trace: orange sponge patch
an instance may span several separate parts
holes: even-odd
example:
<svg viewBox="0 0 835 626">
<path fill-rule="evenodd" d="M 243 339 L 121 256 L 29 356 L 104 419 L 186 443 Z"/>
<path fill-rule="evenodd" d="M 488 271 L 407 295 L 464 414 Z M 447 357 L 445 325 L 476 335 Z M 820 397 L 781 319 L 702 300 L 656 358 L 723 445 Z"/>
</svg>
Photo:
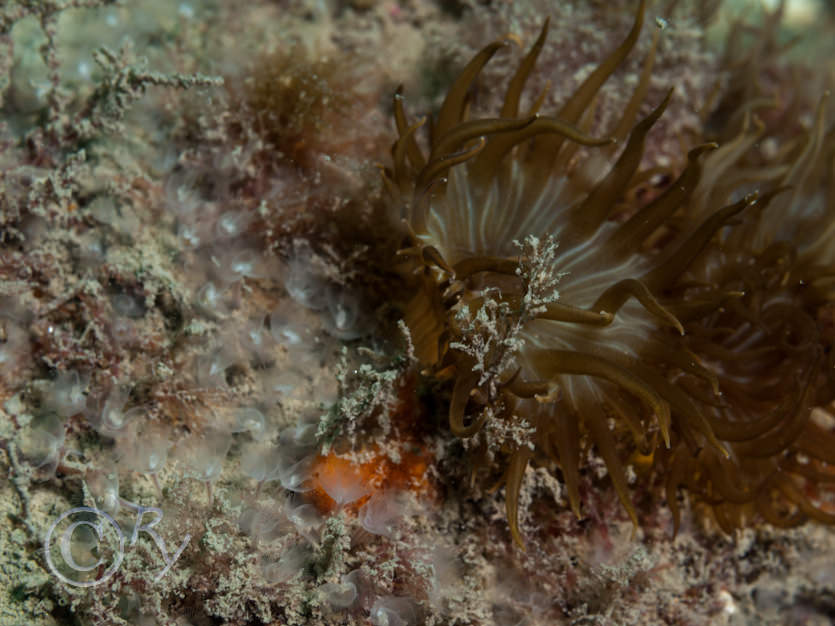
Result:
<svg viewBox="0 0 835 626">
<path fill-rule="evenodd" d="M 394 462 L 389 456 L 384 454 L 375 446 L 373 457 L 368 462 L 356 463 L 333 453 L 315 458 L 313 470 L 313 488 L 308 494 L 313 503 L 323 514 L 342 507 L 355 511 L 362 507 L 374 493 L 386 489 L 409 490 L 415 492 L 426 492 L 429 487 L 426 471 L 428 463 L 424 453 L 400 452 L 400 462 Z"/>
</svg>

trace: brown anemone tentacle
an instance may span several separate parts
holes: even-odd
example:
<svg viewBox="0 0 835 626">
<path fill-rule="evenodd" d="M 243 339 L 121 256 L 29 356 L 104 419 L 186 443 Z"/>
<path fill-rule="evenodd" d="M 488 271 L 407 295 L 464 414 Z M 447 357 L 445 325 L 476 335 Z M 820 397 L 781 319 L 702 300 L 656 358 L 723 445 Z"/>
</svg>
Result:
<svg viewBox="0 0 835 626">
<path fill-rule="evenodd" d="M 737 290 L 716 290 L 712 291 L 711 295 L 704 297 L 693 297 L 687 300 L 682 299 L 678 301 L 665 303 L 665 307 L 684 325 L 704 318 L 711 313 L 727 305 L 731 300 L 745 297 L 745 292 Z M 693 330 L 688 327 L 688 334 L 692 334 Z"/>
<path fill-rule="evenodd" d="M 736 350 L 715 344 L 705 343 L 699 347 L 700 352 L 708 357 L 728 362 L 755 362 L 761 358 L 767 357 L 775 349 L 771 346 L 761 346 L 753 349 L 743 350 Z"/>
<path fill-rule="evenodd" d="M 609 137 L 594 137 L 584 132 L 578 128 L 555 117 L 549 116 L 535 115 L 535 121 L 513 132 L 492 136 L 487 146 L 478 157 L 474 159 L 470 167 L 470 173 L 474 186 L 485 185 L 495 177 L 504 156 L 516 146 L 539 135 L 555 135 L 581 145 L 592 147 L 612 144 L 614 140 Z"/>
<path fill-rule="evenodd" d="M 634 525 L 638 526 L 637 514 L 629 496 L 628 483 L 625 470 L 617 452 L 615 440 L 609 428 L 607 417 L 598 404 L 593 404 L 582 408 L 584 421 L 592 439 L 605 463 L 616 492 Z"/>
<path fill-rule="evenodd" d="M 478 384 L 479 376 L 476 372 L 472 371 L 472 364 L 466 359 L 461 359 L 452 393 L 449 410 L 449 422 L 452 433 L 457 437 L 466 438 L 476 434 L 484 424 L 486 413 L 479 414 L 469 425 L 465 425 L 466 411 L 471 394 Z"/>
<path fill-rule="evenodd" d="M 516 372 L 505 382 L 500 386 L 518 397 L 527 399 L 542 395 L 548 394 L 550 385 L 546 382 L 542 381 L 526 381 L 521 378 L 521 368 L 517 368 Z"/>
<path fill-rule="evenodd" d="M 702 206 L 707 210 L 711 205 L 709 198 L 714 194 L 720 197 L 724 197 L 720 188 L 728 170 L 765 134 L 765 128 L 763 123 L 755 117 L 754 122 L 757 129 L 753 132 L 749 132 L 752 120 L 751 116 L 746 114 L 741 129 L 736 137 L 720 146 L 705 159 L 705 170 L 693 197 L 693 206 Z"/>
<path fill-rule="evenodd" d="M 395 181 L 399 181 L 409 180 L 409 173 L 407 169 L 406 161 L 407 155 L 412 164 L 414 168 L 414 160 L 410 154 L 411 149 L 417 149 L 417 145 L 414 140 L 414 134 L 419 128 L 425 124 L 426 118 L 424 117 L 408 127 L 401 135 L 394 146 L 393 157 Z M 417 169 L 414 171 L 421 171 Z"/>
<path fill-rule="evenodd" d="M 775 407 L 787 413 L 796 404 L 801 392 L 796 379 L 805 380 L 804 376 L 791 371 L 788 376 L 778 369 L 780 361 L 764 360 L 765 365 L 759 365 L 750 372 L 746 369 L 749 363 L 745 361 L 734 365 L 739 367 L 728 368 L 728 375 L 722 382 L 723 393 L 732 403 L 736 402 L 740 417 L 747 414 L 758 415 Z M 761 382 L 758 393 L 752 397 L 750 383 L 753 378 Z"/>
<path fill-rule="evenodd" d="M 631 181 L 630 188 L 627 192 L 626 199 L 637 203 L 637 196 L 632 192 L 642 187 L 651 186 L 653 179 L 662 180 L 674 180 L 678 173 L 670 164 L 663 166 L 654 166 L 639 170 L 633 177 Z"/>
<path fill-rule="evenodd" d="M 774 496 L 775 492 L 780 493 L 777 489 L 769 486 L 760 489 L 757 495 L 755 502 L 757 510 L 768 523 L 781 528 L 792 528 L 800 525 L 807 521 L 807 516 L 799 510 L 780 510 L 777 508 Z"/>
<path fill-rule="evenodd" d="M 759 266 L 764 268 L 777 267 L 789 268 L 795 264 L 798 255 L 796 247 L 791 243 L 787 241 L 777 241 L 769 245 L 762 253 L 757 256 L 757 262 Z"/>
<path fill-rule="evenodd" d="M 559 407 L 555 405 L 552 410 L 551 417 L 553 421 L 553 443 L 558 452 L 560 465 L 571 509 L 577 518 L 581 518 L 579 489 L 580 475 L 579 469 L 580 457 L 580 445 L 579 420 L 577 415 L 572 411 L 564 407 Z"/>
<path fill-rule="evenodd" d="M 438 250 L 434 246 L 426 245 L 421 248 L 421 257 L 425 265 L 434 265 L 443 270 L 451 277 L 455 277 L 455 271 L 446 261 Z"/>
<path fill-rule="evenodd" d="M 717 437 L 703 412 L 697 406 L 693 399 L 678 386 L 656 371 L 639 361 L 630 364 L 631 369 L 653 387 L 656 391 L 669 405 L 672 417 L 676 420 L 677 430 L 692 451 L 696 452 L 704 446 L 696 444 L 695 434 L 700 434 L 706 443 L 728 458 L 731 454 Z M 668 448 L 670 444 L 665 438 L 665 443 Z"/>
<path fill-rule="evenodd" d="M 545 149 L 550 151 L 550 162 L 552 163 L 553 171 L 562 172 L 568 172 L 573 168 L 572 163 L 576 162 L 575 158 L 580 148 L 576 143 L 565 144 L 561 139 L 559 151 L 552 144 L 551 140 L 556 138 L 545 137 L 544 143 Z M 592 100 L 590 104 L 580 117 L 576 124 L 577 128 L 584 133 L 589 134 L 597 117 L 597 108 L 599 104 L 599 93 Z M 603 154 L 594 160 L 598 162 L 605 162 L 608 154 L 608 150 L 603 150 Z M 616 144 L 616 140 L 613 138 L 610 139 L 612 145 Z M 542 151 L 544 147 L 540 146 L 538 150 Z"/>
<path fill-rule="evenodd" d="M 717 410 L 726 409 L 729 404 L 724 400 L 722 396 L 717 395 L 711 390 L 704 389 L 697 381 L 692 378 L 686 377 L 681 377 L 676 380 L 676 384 L 682 387 L 686 393 L 699 403 Z"/>
<path fill-rule="evenodd" d="M 716 148 L 716 144 L 704 144 L 692 149 L 688 154 L 688 164 L 680 176 L 655 200 L 640 210 L 613 233 L 605 245 L 616 258 L 630 254 L 686 201 L 698 183 L 702 168 L 699 157 L 706 152 Z"/>
<path fill-rule="evenodd" d="M 620 386 L 646 403 L 656 416 L 666 444 L 669 445 L 670 405 L 653 387 L 631 371 L 628 367 L 609 360 L 602 356 L 577 351 L 553 349 L 538 349 L 529 351 L 531 361 L 537 364 L 537 369 L 544 374 L 553 377 L 560 375 L 585 375 L 605 379 Z"/>
<path fill-rule="evenodd" d="M 688 473 L 690 473 L 690 454 L 684 445 L 678 444 L 669 456 L 666 464 L 665 497 L 673 518 L 673 536 L 675 537 L 680 527 L 681 513 L 677 498 L 679 486 L 686 486 Z"/>
<path fill-rule="evenodd" d="M 751 250 L 755 253 L 762 252 L 766 246 L 763 241 L 755 242 L 752 238 L 751 232 L 744 229 L 731 230 L 723 243 L 727 248 L 735 249 Z M 768 191 L 758 198 L 756 203 L 752 205 L 748 212 L 750 214 L 756 213 L 757 218 L 761 221 L 764 219 L 762 215 L 775 198 L 792 190 L 791 185 L 780 185 L 780 186 Z"/>
<path fill-rule="evenodd" d="M 428 277 L 423 277 L 419 285 L 404 312 L 404 321 L 409 329 L 416 357 L 422 367 L 433 367 L 440 361 L 442 354 L 439 348 L 439 340 L 446 327 L 446 313 L 436 290 Z"/>
<path fill-rule="evenodd" d="M 432 182 L 445 175 L 449 168 L 453 166 L 464 162 L 470 159 L 476 155 L 483 149 L 486 144 L 486 138 L 482 136 L 473 145 L 453 154 L 449 154 L 428 163 L 424 169 L 419 173 L 415 182 L 415 189 L 420 193 L 428 188 Z"/>
<path fill-rule="evenodd" d="M 545 102 L 548 92 L 551 86 L 550 81 L 547 81 L 545 85 L 538 96 L 534 100 L 526 113 L 528 116 L 533 115 L 537 115 Z"/>
<path fill-rule="evenodd" d="M 445 305 L 448 309 L 455 305 L 467 291 L 467 285 L 461 280 L 455 279 L 450 281 L 448 285 L 442 291 L 441 297 Z"/>
<path fill-rule="evenodd" d="M 503 39 L 490 44 L 480 51 L 464 68 L 451 86 L 441 107 L 433 131 L 433 137 L 444 135 L 462 120 L 464 114 L 468 91 L 482 69 L 497 51 L 509 45 L 508 39 Z"/>
<path fill-rule="evenodd" d="M 744 127 L 746 118 L 752 117 L 758 125 L 762 123 L 756 115 L 759 110 L 778 110 L 781 106 L 781 96 L 773 95 L 768 96 L 752 97 L 743 105 L 729 118 L 725 126 L 730 129 Z M 743 120 L 741 124 L 737 121 L 741 118 Z"/>
<path fill-rule="evenodd" d="M 713 488 L 723 501 L 740 504 L 750 502 L 754 494 L 753 490 L 740 479 L 739 468 L 735 467 L 733 462 L 711 449 L 706 448 L 701 451 L 699 460 L 702 467 L 706 470 Z"/>
<path fill-rule="evenodd" d="M 684 330 L 678 319 L 657 301 L 645 283 L 637 279 L 625 279 L 616 283 L 605 290 L 592 306 L 590 310 L 605 312 L 614 317 L 620 309 L 630 297 L 634 297 L 647 311 L 669 326 L 673 327 L 683 336 Z"/>
<path fill-rule="evenodd" d="M 621 44 L 607 56 L 585 80 L 558 112 L 557 117 L 564 120 L 574 123 L 579 119 L 599 90 L 609 77 L 627 57 L 637 41 L 642 28 L 645 11 L 645 0 L 641 0 L 637 9 L 631 30 Z"/>
<path fill-rule="evenodd" d="M 668 364 L 705 381 L 709 384 L 714 395 L 720 395 L 719 380 L 717 374 L 706 366 L 700 357 L 682 345 L 676 345 L 659 339 L 649 339 L 642 349 L 642 358 L 648 359 L 655 362 Z"/>
<path fill-rule="evenodd" d="M 802 492 L 795 483 L 790 476 L 782 472 L 778 471 L 771 478 L 772 483 L 791 503 L 795 505 L 802 514 L 817 521 L 827 524 L 835 524 L 835 515 L 826 512 L 814 506 Z"/>
<path fill-rule="evenodd" d="M 683 274 L 697 256 L 707 245 L 718 229 L 725 225 L 729 219 L 757 202 L 756 194 L 751 194 L 738 202 L 718 210 L 707 219 L 670 254 L 665 257 L 656 267 L 645 275 L 644 279 L 651 289 L 658 290 L 673 282 L 675 278 Z M 766 203 L 772 196 L 764 199 Z"/>
<path fill-rule="evenodd" d="M 737 450 L 740 455 L 756 458 L 763 458 L 772 456 L 788 448 L 796 441 L 807 424 L 812 408 L 811 401 L 815 389 L 813 383 L 817 375 L 818 368 L 816 364 L 811 366 L 811 370 L 804 384 L 804 388 L 796 402 L 789 416 L 780 421 L 772 430 L 751 441 L 738 444 Z M 820 363 L 820 357 L 815 362 Z"/>
<path fill-rule="evenodd" d="M 793 449 L 833 466 L 835 466 L 835 433 L 822 427 L 813 421 L 809 421 L 801 434 L 793 445 Z"/>
<path fill-rule="evenodd" d="M 518 508 L 521 485 L 527 466 L 532 456 L 532 451 L 527 446 L 523 446 L 511 455 L 508 467 L 505 488 L 505 503 L 508 522 L 512 538 L 519 547 L 524 550 L 524 543 L 518 525 Z"/>
<path fill-rule="evenodd" d="M 715 520 L 722 531 L 730 536 L 739 525 L 739 521 L 740 513 L 738 504 L 723 501 L 712 505 L 712 510 Z"/>
<path fill-rule="evenodd" d="M 568 226 L 561 236 L 561 243 L 566 246 L 575 241 L 584 241 L 596 232 L 608 217 L 615 203 L 623 194 L 633 176 L 637 170 L 643 156 L 646 136 L 652 127 L 662 114 L 669 103 L 673 93 L 671 88 L 660 104 L 645 118 L 632 129 L 627 144 L 618 159 L 601 182 L 597 184 L 585 200 L 569 211 Z"/>
<path fill-rule="evenodd" d="M 405 208 L 403 200 L 403 195 L 405 184 L 402 186 L 396 183 L 396 175 L 394 171 L 388 170 L 382 166 L 378 165 L 381 175 L 382 181 L 389 198 L 393 199 L 393 209 L 390 213 L 391 220 L 396 223 L 396 221 L 404 217 L 405 213 Z"/>
<path fill-rule="evenodd" d="M 399 141 L 404 141 L 408 157 L 414 171 L 421 171 L 425 165 L 425 159 L 412 133 L 407 132 L 410 126 L 407 122 L 404 105 L 404 98 L 402 94 L 403 87 L 401 84 L 395 93 L 393 105 L 395 121 L 399 137 Z"/>
<path fill-rule="evenodd" d="M 613 134 L 618 141 L 621 141 L 629 134 L 639 110 L 645 98 L 649 88 L 656 54 L 662 28 L 656 28 L 653 34 L 652 40 L 649 51 L 645 57 L 637 85 L 632 94 Z"/>
<path fill-rule="evenodd" d="M 732 443 L 750 441 L 760 437 L 777 426 L 784 419 L 786 412 L 791 408 L 791 403 L 787 400 L 760 417 L 745 419 L 731 419 L 713 412 L 707 412 L 706 417 L 717 437 L 723 441 Z"/>
<path fill-rule="evenodd" d="M 738 272 L 743 283 L 742 288 L 746 293 L 746 297 L 741 299 L 731 300 L 727 303 L 727 312 L 738 318 L 740 322 L 749 324 L 752 327 L 757 327 L 761 324 L 759 318 L 763 294 L 758 290 L 756 280 L 746 280 L 746 268 L 739 268 Z M 762 349 L 767 352 L 771 347 L 766 346 Z M 751 350 L 752 354 L 758 350 Z"/>
<path fill-rule="evenodd" d="M 589 310 L 557 302 L 553 302 L 544 305 L 544 310 L 536 314 L 537 319 L 556 321 L 560 322 L 585 324 L 597 326 L 605 326 L 613 321 L 613 316 L 610 312 Z"/>
<path fill-rule="evenodd" d="M 835 474 L 829 466 L 825 466 L 831 471 L 823 471 L 810 462 L 801 463 L 795 458 L 791 457 L 781 462 L 780 468 L 787 473 L 797 475 L 815 484 L 835 484 Z"/>
<path fill-rule="evenodd" d="M 766 307 L 762 315 L 762 324 L 779 338 L 775 348 L 779 348 L 789 354 L 796 354 L 801 355 L 815 349 L 821 343 L 821 336 L 816 321 L 793 304 L 782 302 L 775 302 Z"/>
<path fill-rule="evenodd" d="M 455 276 L 462 280 L 476 273 L 486 271 L 503 274 L 515 275 L 519 267 L 519 259 L 487 256 L 472 256 L 464 259 L 455 264 L 454 268 Z"/>
<path fill-rule="evenodd" d="M 428 182 L 421 187 L 416 189 L 411 202 L 406 204 L 409 225 L 412 233 L 418 232 L 422 234 L 426 232 L 426 218 L 430 203 L 434 193 L 441 193 L 445 188 L 447 181 L 446 177 L 440 176 L 432 179 L 428 179 Z M 463 161 L 473 155 L 472 154 L 462 154 L 460 160 Z M 439 168 L 442 173 L 445 168 Z M 485 143 L 481 141 L 481 147 Z M 479 152 L 477 148 L 474 153 Z M 428 168 L 424 168 L 424 172 Z"/>
<path fill-rule="evenodd" d="M 792 190 L 791 196 L 787 201 L 793 205 L 803 191 L 805 179 L 809 176 L 821 150 L 825 133 L 826 103 L 830 95 L 828 91 L 821 96 L 816 109 L 814 125 L 810 131 L 802 152 L 794 161 L 791 168 L 784 179 L 780 181 L 780 185 L 791 186 Z"/>
<path fill-rule="evenodd" d="M 485 137 L 522 130 L 536 121 L 539 117 L 534 115 L 526 118 L 511 119 L 493 118 L 486 118 L 462 122 L 434 140 L 429 159 L 430 163 L 435 162 L 447 155 L 462 148 L 467 142 L 480 137 Z"/>
<path fill-rule="evenodd" d="M 500 116 L 503 118 L 514 118 L 518 116 L 519 102 L 522 91 L 543 47 L 549 28 L 550 18 L 546 17 L 537 39 L 529 51 L 520 63 L 509 84 L 506 93 Z"/>
<path fill-rule="evenodd" d="M 626 424 L 635 445 L 642 453 L 651 454 L 656 446 L 648 447 L 647 442 L 647 429 L 640 417 L 643 412 L 637 402 L 633 402 L 632 399 L 625 394 L 614 394 L 618 397 L 603 403 L 603 409 L 607 414 L 615 419 L 617 423 L 621 423 Z"/>
<path fill-rule="evenodd" d="M 645 10 L 645 0 L 641 0 L 637 9 L 632 28 L 620 45 L 607 56 L 573 93 L 556 114 L 557 118 L 569 124 L 577 124 L 581 117 L 588 112 L 592 103 L 602 86 L 616 69 L 627 57 L 636 43 L 642 28 Z M 538 158 L 532 164 L 534 180 L 549 176 L 560 153 L 565 140 L 561 135 L 542 137 L 535 148 Z"/>
</svg>

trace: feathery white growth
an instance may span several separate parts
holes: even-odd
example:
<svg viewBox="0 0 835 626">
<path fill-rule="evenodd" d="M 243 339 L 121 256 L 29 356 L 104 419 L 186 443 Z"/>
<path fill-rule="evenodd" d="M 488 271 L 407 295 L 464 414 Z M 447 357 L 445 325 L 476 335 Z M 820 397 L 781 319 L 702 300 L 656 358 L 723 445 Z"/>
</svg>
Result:
<svg viewBox="0 0 835 626">
<path fill-rule="evenodd" d="M 511 305 L 495 298 L 498 294 L 497 288 L 485 289 L 482 293 L 483 303 L 473 316 L 468 306 L 460 306 L 454 314 L 464 340 L 450 343 L 450 347 L 470 355 L 475 361 L 473 370 L 482 373 L 478 385 L 491 384 L 490 394 L 494 395 L 494 380 L 516 366 L 515 356 L 524 344 L 520 335 L 526 324 L 536 316 L 544 311 L 547 304 L 554 302 L 560 297 L 556 286 L 565 274 L 554 271 L 558 245 L 551 235 L 542 240 L 530 234 L 522 243 L 514 241 L 521 253 L 516 275 L 523 281 L 524 289 L 520 310 L 513 310 Z"/>
<path fill-rule="evenodd" d="M 547 304 L 555 302 L 559 299 L 559 292 L 556 286 L 567 272 L 555 272 L 558 244 L 553 235 L 547 235 L 543 241 L 533 235 L 528 235 L 522 242 L 514 241 L 515 245 L 520 249 L 520 261 L 516 273 L 525 283 L 525 291 L 522 301 L 523 308 L 522 316 L 530 318 L 544 311 Z"/>
</svg>

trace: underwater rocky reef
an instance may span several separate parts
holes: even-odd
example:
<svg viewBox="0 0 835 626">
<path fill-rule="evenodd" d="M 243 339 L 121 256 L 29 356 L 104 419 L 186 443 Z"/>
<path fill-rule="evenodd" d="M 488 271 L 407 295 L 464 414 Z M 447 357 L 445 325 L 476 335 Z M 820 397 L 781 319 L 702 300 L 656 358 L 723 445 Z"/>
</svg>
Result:
<svg viewBox="0 0 835 626">
<path fill-rule="evenodd" d="M 825 1 L 667 0 L 259 0 L 248 4 L 221 0 L 13 0 L 0 7 L 0 516 L 0 625 L 375 625 L 727 624 L 824 625 L 835 621 L 835 99 L 835 14 Z"/>
</svg>

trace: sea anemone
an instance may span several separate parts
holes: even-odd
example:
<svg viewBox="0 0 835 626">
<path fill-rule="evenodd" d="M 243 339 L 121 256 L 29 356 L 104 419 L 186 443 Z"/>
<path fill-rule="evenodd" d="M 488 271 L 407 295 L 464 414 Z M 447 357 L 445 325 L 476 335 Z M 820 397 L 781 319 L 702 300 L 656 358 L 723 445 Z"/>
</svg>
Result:
<svg viewBox="0 0 835 626">
<path fill-rule="evenodd" d="M 649 173 L 640 170 L 646 137 L 671 100 L 672 90 L 644 119 L 634 122 L 649 85 L 657 37 L 611 139 L 588 136 L 598 90 L 632 50 L 642 27 L 645 2 L 641 1 L 630 33 L 584 81 L 553 116 L 537 113 L 545 94 L 534 100 L 531 110 L 520 114 L 521 93 L 546 38 L 548 23 L 511 78 L 498 117 L 469 119 L 470 91 L 484 65 L 508 42 L 496 41 L 477 54 L 454 81 L 431 127 L 426 153 L 418 133 L 426 121 L 409 122 L 400 92 L 393 99 L 398 138 L 392 149 L 393 165 L 384 178 L 392 198 L 392 222 L 400 223 L 406 244 L 400 251 L 404 273 L 414 285 L 414 297 L 403 307 L 415 354 L 427 374 L 452 382 L 449 429 L 479 453 L 480 466 L 503 458 L 507 516 L 513 538 L 521 546 L 517 510 L 522 477 L 531 460 L 559 467 L 572 510 L 580 516 L 580 469 L 587 442 L 595 447 L 633 524 L 639 523 L 629 495 L 623 450 L 630 447 L 634 459 L 651 463 L 662 456 L 670 473 L 667 492 L 678 523 L 675 487 L 685 484 L 713 503 L 716 497 L 755 499 L 751 491 L 730 492 L 731 478 L 748 467 L 739 455 L 762 443 L 743 418 L 716 415 L 731 384 L 744 387 L 743 393 L 753 397 L 773 383 L 763 380 L 770 362 L 796 347 L 817 357 L 787 374 L 799 383 L 762 407 L 753 400 L 744 408 L 761 412 L 756 425 L 775 427 L 760 455 L 772 459 L 799 440 L 800 421 L 813 433 L 808 410 L 822 402 L 817 381 L 819 349 L 806 347 L 817 340 L 807 319 L 792 318 L 779 295 L 761 316 L 779 321 L 777 335 L 753 334 L 752 341 L 784 340 L 747 374 L 737 377 L 730 366 L 717 366 L 707 345 L 727 341 L 727 361 L 741 367 L 751 355 L 742 338 L 750 318 L 739 312 L 728 322 L 727 303 L 740 303 L 745 290 L 730 279 L 742 260 L 728 249 L 758 232 L 771 205 L 789 220 L 781 192 L 797 168 L 788 167 L 759 195 L 751 186 L 763 177 L 723 176 L 730 147 L 707 143 L 692 147 L 678 177 L 646 204 L 639 205 L 633 190 Z M 786 259 L 787 246 L 760 238 L 743 255 L 755 272 Z M 828 463 L 833 453 L 814 449 L 808 436 L 798 443 L 806 454 Z M 798 488 L 779 471 L 770 484 L 786 493 Z M 802 170 L 813 142 L 798 146 L 795 162 Z M 725 228 L 741 219 L 754 221 L 748 231 Z M 799 409 L 787 416 L 778 411 L 785 399 Z M 717 194 L 717 177 L 733 186 Z M 800 498 L 791 498 L 804 513 L 811 515 Z M 774 517 L 768 506 L 759 509 L 768 520 Z M 833 300 L 826 290 L 814 302 Z M 746 434 L 752 444 L 734 444 Z"/>
<path fill-rule="evenodd" d="M 835 297 L 835 248 L 832 230 L 835 195 L 831 182 L 835 152 L 835 132 L 825 133 L 825 96 L 807 132 L 785 143 L 779 156 L 753 166 L 754 146 L 763 139 L 764 125 L 748 114 L 737 136 L 705 160 L 706 175 L 693 195 L 687 213 L 692 220 L 704 214 L 707 204 L 737 193 L 727 181 L 740 185 L 755 177 L 757 184 L 777 194 L 767 207 L 740 215 L 739 223 L 721 232 L 679 283 L 677 294 L 689 303 L 690 312 L 679 312 L 686 334 L 681 342 L 703 359 L 716 374 L 719 395 L 706 393 L 703 385 L 684 376 L 677 382 L 702 400 L 699 407 L 718 438 L 727 443 L 728 459 L 707 448 L 693 453 L 675 450 L 669 458 L 668 493 L 680 484 L 710 505 L 721 528 L 730 531 L 755 512 L 774 525 L 792 527 L 810 518 L 829 523 L 835 522 L 832 507 L 820 498 L 819 488 L 835 482 L 835 440 L 825 413 L 816 407 L 826 407 L 835 398 L 834 337 L 826 323 Z"/>
</svg>

